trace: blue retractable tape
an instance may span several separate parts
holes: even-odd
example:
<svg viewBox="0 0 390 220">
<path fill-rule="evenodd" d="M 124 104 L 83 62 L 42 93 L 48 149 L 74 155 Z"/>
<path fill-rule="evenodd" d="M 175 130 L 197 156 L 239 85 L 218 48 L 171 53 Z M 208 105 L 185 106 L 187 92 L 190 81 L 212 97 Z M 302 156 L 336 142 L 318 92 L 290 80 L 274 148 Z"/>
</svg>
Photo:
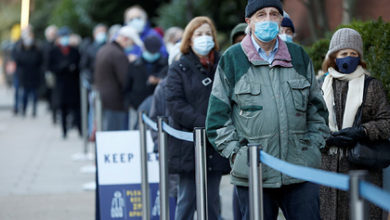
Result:
<svg viewBox="0 0 390 220">
<path fill-rule="evenodd" d="M 155 131 L 158 131 L 157 123 L 153 121 L 148 117 L 147 118 L 146 114 L 143 114 L 142 117 L 144 121 L 149 127 Z"/>
<path fill-rule="evenodd" d="M 271 156 L 263 151 L 260 151 L 260 158 L 263 163 L 287 175 L 295 178 L 304 180 L 334 188 L 346 191 L 349 189 L 349 176 L 342 174 L 335 173 L 307 167 L 291 164 L 284 161 Z"/>
<path fill-rule="evenodd" d="M 390 193 L 385 191 L 374 185 L 365 181 L 361 181 L 360 184 L 360 195 L 364 198 L 380 207 L 385 210 L 390 211 Z"/>
<path fill-rule="evenodd" d="M 189 132 L 185 132 L 177 130 L 171 127 L 167 124 L 164 121 L 163 126 L 163 130 L 167 132 L 170 135 L 178 139 L 191 142 L 195 142 L 194 141 L 193 133 Z"/>
</svg>

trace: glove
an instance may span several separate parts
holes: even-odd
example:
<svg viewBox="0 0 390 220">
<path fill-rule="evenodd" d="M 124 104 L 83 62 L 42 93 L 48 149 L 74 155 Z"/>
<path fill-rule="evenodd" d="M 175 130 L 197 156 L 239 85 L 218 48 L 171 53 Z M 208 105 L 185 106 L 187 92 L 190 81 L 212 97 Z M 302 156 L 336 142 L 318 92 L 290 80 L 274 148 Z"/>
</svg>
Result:
<svg viewBox="0 0 390 220">
<path fill-rule="evenodd" d="M 326 141 L 326 145 L 330 147 L 333 146 L 335 146 L 341 148 L 347 148 L 355 146 L 357 140 L 351 138 L 351 137 L 340 135 L 336 135 L 338 136 L 331 135 Z"/>
<path fill-rule="evenodd" d="M 335 132 L 331 135 L 336 136 L 344 136 L 349 137 L 357 141 L 360 140 L 361 140 L 367 137 L 367 135 L 363 127 L 361 126 L 359 127 L 353 127 L 345 128 L 337 132 Z"/>
</svg>

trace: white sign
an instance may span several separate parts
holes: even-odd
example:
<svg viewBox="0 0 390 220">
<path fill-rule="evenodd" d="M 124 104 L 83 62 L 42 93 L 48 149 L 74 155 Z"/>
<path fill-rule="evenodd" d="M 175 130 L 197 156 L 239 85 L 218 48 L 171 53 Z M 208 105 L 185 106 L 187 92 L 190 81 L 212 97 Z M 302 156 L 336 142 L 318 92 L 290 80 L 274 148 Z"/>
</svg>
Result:
<svg viewBox="0 0 390 220">
<path fill-rule="evenodd" d="M 99 172 L 98 179 L 100 185 L 133 184 L 137 184 L 141 183 L 141 164 L 140 141 L 140 136 L 139 131 L 117 131 L 113 132 L 97 132 L 96 140 L 97 146 L 97 160 Z M 157 155 L 153 151 L 153 142 L 149 131 L 147 132 L 148 164 L 148 177 L 149 183 L 159 183 L 159 167 Z"/>
</svg>

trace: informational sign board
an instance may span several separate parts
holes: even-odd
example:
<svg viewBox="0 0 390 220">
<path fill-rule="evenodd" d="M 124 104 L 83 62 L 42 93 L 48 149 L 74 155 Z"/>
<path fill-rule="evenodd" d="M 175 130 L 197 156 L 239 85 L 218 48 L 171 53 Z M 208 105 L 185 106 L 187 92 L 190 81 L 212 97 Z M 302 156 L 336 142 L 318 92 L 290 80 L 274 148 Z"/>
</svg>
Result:
<svg viewBox="0 0 390 220">
<path fill-rule="evenodd" d="M 139 131 L 116 131 L 114 132 L 97 132 L 96 140 L 97 148 L 98 187 L 99 193 L 100 219 L 104 220 L 119 219 L 124 219 L 135 220 L 142 219 L 142 203 L 141 180 L 141 163 L 140 140 Z M 153 153 L 153 144 L 150 133 L 148 131 L 147 136 L 148 168 L 148 177 L 150 188 L 151 220 L 158 219 L 160 210 L 159 203 L 159 167 L 157 154 Z"/>
</svg>

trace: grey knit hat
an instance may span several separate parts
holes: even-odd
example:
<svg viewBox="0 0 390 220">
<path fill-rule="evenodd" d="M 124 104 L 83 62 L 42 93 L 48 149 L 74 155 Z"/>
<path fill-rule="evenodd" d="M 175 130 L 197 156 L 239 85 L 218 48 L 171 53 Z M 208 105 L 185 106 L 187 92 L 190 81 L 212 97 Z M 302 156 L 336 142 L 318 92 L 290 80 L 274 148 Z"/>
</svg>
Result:
<svg viewBox="0 0 390 220">
<path fill-rule="evenodd" d="M 330 55 L 342 49 L 351 49 L 355 50 L 359 53 L 360 57 L 363 57 L 363 42 L 360 34 L 356 30 L 349 28 L 344 28 L 337 30 L 333 35 L 330 42 L 329 49 L 326 56 L 328 57 Z"/>
</svg>

